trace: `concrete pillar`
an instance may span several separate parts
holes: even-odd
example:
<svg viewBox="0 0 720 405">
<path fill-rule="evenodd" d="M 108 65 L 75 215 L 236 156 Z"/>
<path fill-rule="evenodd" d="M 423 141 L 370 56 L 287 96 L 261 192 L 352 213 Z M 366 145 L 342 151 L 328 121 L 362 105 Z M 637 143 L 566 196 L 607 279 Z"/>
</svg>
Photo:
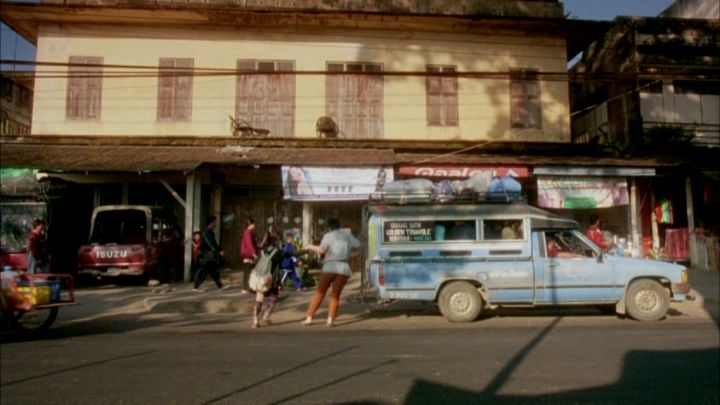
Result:
<svg viewBox="0 0 720 405">
<path fill-rule="evenodd" d="M 651 220 L 651 227 L 653 243 L 653 248 L 657 251 L 660 247 L 659 230 L 657 222 L 657 215 L 655 211 L 655 193 L 653 188 L 650 192 L 650 198 Z"/>
<path fill-rule="evenodd" d="M 640 220 L 640 207 L 639 194 L 637 188 L 637 183 L 635 178 L 631 178 L 630 183 L 631 188 L 630 203 L 630 226 L 634 251 L 632 257 L 642 257 L 642 252 L 643 248 L 642 243 L 642 224 Z"/>
<path fill-rule="evenodd" d="M 185 219 L 185 227 L 184 232 L 186 241 L 192 240 L 193 227 L 194 223 L 194 209 L 195 205 L 199 205 L 199 199 L 196 200 L 196 196 L 195 191 L 197 179 L 197 175 L 195 169 L 186 175 L 186 196 Z M 190 273 L 192 262 L 192 243 L 184 243 L 184 253 L 183 280 L 187 282 L 190 281 Z"/>
<path fill-rule="evenodd" d="M 214 229 L 216 240 L 221 247 L 222 245 L 221 235 L 222 221 L 222 196 L 223 184 L 213 184 L 212 187 L 212 214 L 218 218 L 218 225 Z"/>
<path fill-rule="evenodd" d="M 310 237 L 310 233 L 312 228 L 313 222 L 313 213 L 311 204 L 308 202 L 303 202 L 302 213 L 302 242 L 304 247 L 312 243 L 312 239 Z"/>
<path fill-rule="evenodd" d="M 122 189 L 121 204 L 126 205 L 129 203 L 129 183 L 125 182 L 123 183 L 122 184 Z"/>
<path fill-rule="evenodd" d="M 694 253 L 696 252 L 694 240 L 694 231 L 695 227 L 694 214 L 694 206 L 692 192 L 692 183 L 691 179 L 688 175 L 685 179 L 686 205 L 689 239 L 689 249 L 690 263 L 691 267 L 697 269 L 699 264 L 697 255 Z"/>
</svg>

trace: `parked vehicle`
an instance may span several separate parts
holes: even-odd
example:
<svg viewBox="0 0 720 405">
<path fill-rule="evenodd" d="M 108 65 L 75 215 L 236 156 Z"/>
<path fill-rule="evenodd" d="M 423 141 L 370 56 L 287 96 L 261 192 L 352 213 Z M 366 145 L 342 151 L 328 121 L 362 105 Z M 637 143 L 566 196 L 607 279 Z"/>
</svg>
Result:
<svg viewBox="0 0 720 405">
<path fill-rule="evenodd" d="M 683 301 L 689 291 L 686 267 L 659 261 L 609 256 L 578 230 L 578 222 L 522 203 L 498 203 L 430 205 L 376 205 L 366 207 L 367 257 L 365 273 L 369 286 L 376 287 L 380 298 L 387 299 L 419 300 L 436 302 L 442 314 L 451 322 L 466 322 L 475 320 L 483 309 L 506 305 L 548 306 L 565 305 L 599 305 L 638 320 L 659 320 L 666 315 L 670 301 Z M 547 249 L 551 239 L 556 246 Z"/>
<path fill-rule="evenodd" d="M 168 211 L 157 207 L 134 205 L 111 205 L 97 207 L 92 215 L 89 243 L 80 247 L 78 253 L 78 274 L 90 275 L 102 277 L 126 275 L 144 277 L 148 279 L 150 284 L 155 284 L 160 280 L 172 279 L 182 264 L 183 240 L 176 218 Z"/>
<path fill-rule="evenodd" d="M 45 218 L 46 214 L 46 206 L 44 202 L 23 201 L 1 202 L 0 205 L 0 270 L 10 270 L 25 271 L 28 267 L 28 242 L 32 227 L 33 221 L 38 218 Z"/>
</svg>

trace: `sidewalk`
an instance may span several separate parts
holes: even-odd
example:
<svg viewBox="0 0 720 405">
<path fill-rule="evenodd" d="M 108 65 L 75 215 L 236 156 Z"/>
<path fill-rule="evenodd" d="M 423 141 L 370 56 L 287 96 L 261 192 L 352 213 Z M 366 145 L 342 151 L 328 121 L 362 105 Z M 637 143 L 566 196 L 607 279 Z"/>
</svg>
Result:
<svg viewBox="0 0 720 405">
<path fill-rule="evenodd" d="M 155 315 L 170 314 L 236 314 L 250 320 L 255 295 L 251 293 L 241 294 L 242 275 L 238 272 L 223 272 L 223 282 L 230 287 L 225 290 L 216 290 L 211 280 L 205 283 L 206 292 L 199 293 L 192 291 L 192 284 L 183 282 L 151 288 L 131 287 L 119 290 L 112 288 L 80 291 L 80 300 L 87 312 L 96 311 L 106 314 L 150 313 Z M 372 293 L 363 295 L 360 283 L 360 274 L 354 273 L 343 291 L 339 324 L 355 323 L 367 319 L 385 319 L 395 317 L 421 319 L 443 320 L 437 308 L 433 303 L 413 301 L 394 301 L 390 303 L 379 302 Z M 679 303 L 671 303 L 671 310 L 678 316 L 694 318 L 712 318 L 717 322 L 719 318 L 720 274 L 716 272 L 690 270 L 689 277 L 692 299 Z M 306 290 L 298 292 L 292 289 L 281 291 L 277 309 L 273 315 L 273 324 L 293 324 L 303 319 L 314 288 L 310 287 Z M 326 302 L 316 315 L 317 323 L 324 322 L 327 308 Z"/>
</svg>

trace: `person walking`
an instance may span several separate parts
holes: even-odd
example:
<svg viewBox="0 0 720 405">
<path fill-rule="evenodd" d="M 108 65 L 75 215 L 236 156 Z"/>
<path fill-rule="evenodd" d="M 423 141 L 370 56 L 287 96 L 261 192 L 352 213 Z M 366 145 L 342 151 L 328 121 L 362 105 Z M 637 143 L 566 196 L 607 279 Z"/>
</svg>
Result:
<svg viewBox="0 0 720 405">
<path fill-rule="evenodd" d="M 308 246 L 308 250 L 313 251 L 324 257 L 321 277 L 316 290 L 310 301 L 305 318 L 301 325 L 312 325 L 314 315 L 324 299 L 328 289 L 332 285 L 327 321 L 326 325 L 333 328 L 339 309 L 341 292 L 352 273 L 348 260 L 353 251 L 360 248 L 361 244 L 359 240 L 353 236 L 349 229 L 340 230 L 340 223 L 338 219 L 332 218 L 328 220 L 329 231 L 323 237 L 319 246 L 313 245 Z"/>
<path fill-rule="evenodd" d="M 278 246 L 271 244 L 261 250 L 261 255 L 255 266 L 253 273 L 249 280 L 249 289 L 256 293 L 253 311 L 253 319 L 252 328 L 259 328 L 261 320 L 269 324 L 271 323 L 271 315 L 277 303 L 279 294 L 279 276 L 275 269 L 274 263 L 276 257 L 280 256 Z M 263 312 L 263 306 L 267 297 L 269 301 Z"/>
<path fill-rule="evenodd" d="M 207 275 L 210 274 L 219 290 L 227 288 L 229 286 L 223 286 L 220 276 L 218 267 L 220 258 L 224 257 L 225 253 L 218 244 L 215 238 L 214 228 L 217 226 L 218 221 L 216 216 L 210 215 L 207 221 L 207 226 L 205 231 L 202 236 L 202 244 L 200 250 L 200 265 L 195 278 L 193 291 L 198 292 L 205 292 L 202 286 Z"/>
<path fill-rule="evenodd" d="M 194 231 L 192 237 L 191 241 L 192 249 L 192 255 L 190 275 L 191 280 L 190 281 L 194 283 L 195 277 L 197 273 L 201 260 L 200 250 L 201 251 L 203 237 L 202 232 L 198 231 Z"/>
<path fill-rule="evenodd" d="M 254 219 L 250 218 L 246 222 L 246 226 L 241 240 L 240 249 L 240 255 L 242 262 L 243 282 L 241 294 L 247 294 L 249 291 L 249 275 L 253 268 L 259 257 L 259 250 L 254 231 L 256 226 Z"/>
<path fill-rule="evenodd" d="M 33 228 L 29 237 L 28 244 L 28 273 L 32 274 L 39 273 L 49 273 L 49 256 L 47 248 L 47 240 L 45 232 L 46 223 L 44 219 L 38 218 L 33 221 Z"/>
</svg>

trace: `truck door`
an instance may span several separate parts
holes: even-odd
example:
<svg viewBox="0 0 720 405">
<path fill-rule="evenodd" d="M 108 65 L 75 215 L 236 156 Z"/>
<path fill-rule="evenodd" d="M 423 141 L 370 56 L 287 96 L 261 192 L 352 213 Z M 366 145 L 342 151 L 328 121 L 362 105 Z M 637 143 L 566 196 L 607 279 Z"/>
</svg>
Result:
<svg viewBox="0 0 720 405">
<path fill-rule="evenodd" d="M 561 231 L 545 231 L 533 233 L 533 252 L 535 267 L 535 280 L 536 290 L 535 299 L 537 304 L 558 304 L 612 302 L 617 301 L 615 285 L 615 273 L 610 262 L 597 259 L 600 253 L 597 248 L 588 243 L 585 237 L 578 230 L 563 230 Z"/>
</svg>

